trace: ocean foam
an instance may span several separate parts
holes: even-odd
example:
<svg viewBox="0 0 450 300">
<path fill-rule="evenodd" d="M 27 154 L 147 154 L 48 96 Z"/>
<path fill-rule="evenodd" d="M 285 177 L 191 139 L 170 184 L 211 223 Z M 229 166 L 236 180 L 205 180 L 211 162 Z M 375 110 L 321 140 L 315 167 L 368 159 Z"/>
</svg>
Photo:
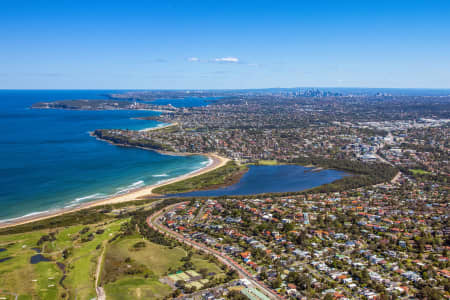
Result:
<svg viewBox="0 0 450 300">
<path fill-rule="evenodd" d="M 46 213 L 50 212 L 52 210 L 47 210 L 45 211 L 35 212 L 27 214 L 21 217 L 17 217 L 19 218 L 23 218 L 32 216 Z"/>
<path fill-rule="evenodd" d="M 80 202 L 85 200 L 98 199 L 104 198 L 108 196 L 108 195 L 101 193 L 95 193 L 90 195 L 78 198 L 71 202 L 76 202 L 74 203 Z"/>
<path fill-rule="evenodd" d="M 83 202 L 88 202 L 94 200 L 102 199 L 127 193 L 131 191 L 145 186 L 144 180 L 139 180 L 127 186 L 115 188 L 117 192 L 111 194 L 97 193 L 77 198 L 72 201 L 68 203 L 63 207 L 68 208 L 74 207 L 79 205 Z M 60 210 L 62 208 L 55 208 L 50 210 L 35 212 L 30 213 L 19 217 L 1 220 L 0 219 L 0 223 L 6 223 L 11 222 L 16 220 L 30 217 L 36 215 L 44 215 L 56 211 Z M 209 157 L 208 160 L 200 163 L 201 167 L 199 169 L 198 167 L 191 169 L 192 171 L 185 174 L 178 176 L 188 176 L 193 173 L 197 172 L 211 165 L 214 161 Z M 158 181 L 154 184 L 160 184 L 164 183 L 173 179 L 173 178 L 162 179 Z M 170 177 L 170 175 L 166 173 L 161 174 L 157 174 L 151 176 L 153 177 Z"/>
<path fill-rule="evenodd" d="M 30 217 L 36 215 L 45 214 L 53 211 L 55 210 L 47 210 L 45 211 L 35 212 L 31 213 L 18 217 L 6 219 L 0 220 L 0 223 L 6 223 Z"/>
<path fill-rule="evenodd" d="M 131 186 L 136 186 L 141 185 L 145 182 L 141 180 L 139 181 L 138 181 L 130 185 Z"/>
<path fill-rule="evenodd" d="M 152 175 L 152 177 L 168 177 L 169 175 L 165 173 L 161 174 Z"/>
<path fill-rule="evenodd" d="M 130 191 L 144 186 L 145 185 L 144 181 L 140 180 L 140 181 L 135 182 L 128 186 L 124 187 L 120 187 L 116 189 L 118 191 L 113 195 L 118 195 L 126 193 Z"/>
<path fill-rule="evenodd" d="M 200 163 L 201 165 L 210 166 L 213 162 L 213 160 L 209 157 L 208 156 L 208 161 L 205 161 Z"/>
<path fill-rule="evenodd" d="M 169 125 L 171 124 L 165 123 L 160 123 L 155 126 L 142 129 L 138 130 L 142 132 L 149 131 L 155 129 L 156 129 L 168 126 Z"/>
</svg>

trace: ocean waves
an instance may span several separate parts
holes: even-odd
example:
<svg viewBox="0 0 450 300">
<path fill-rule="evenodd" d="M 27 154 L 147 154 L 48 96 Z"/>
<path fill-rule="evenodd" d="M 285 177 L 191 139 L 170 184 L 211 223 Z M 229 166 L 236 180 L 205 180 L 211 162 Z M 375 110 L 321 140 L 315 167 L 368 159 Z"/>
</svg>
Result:
<svg viewBox="0 0 450 300">
<path fill-rule="evenodd" d="M 136 130 L 147 128 L 165 126 L 169 124 L 148 120 L 135 119 L 159 114 L 149 111 L 77 111 L 24 109 L 39 99 L 47 100 L 70 99 L 101 99 L 106 91 L 0 91 L 0 126 L 5 129 L 0 139 L 0 158 L 1 164 L 0 175 L 0 203 L 2 207 L 0 214 L 0 222 L 17 217 L 32 217 L 36 214 L 48 214 L 58 210 L 72 209 L 90 202 L 102 201 L 140 188 L 187 174 L 208 164 L 203 156 L 186 156 L 166 155 L 152 151 L 127 147 L 117 147 L 91 137 L 88 133 L 98 128 L 118 128 Z"/>
<path fill-rule="evenodd" d="M 96 193 L 94 194 L 82 197 L 77 198 L 72 202 L 79 203 L 77 202 L 82 202 L 88 200 L 92 200 L 99 199 L 107 197 L 107 195 L 102 193 Z"/>
<path fill-rule="evenodd" d="M 115 189 L 118 191 L 111 196 L 120 195 L 131 191 L 142 187 L 146 185 L 145 184 L 143 180 L 139 180 L 129 185 L 124 187 L 119 187 Z"/>
<path fill-rule="evenodd" d="M 165 173 L 161 174 L 157 174 L 151 176 L 153 177 L 168 177 L 169 175 Z"/>
<path fill-rule="evenodd" d="M 131 191 L 142 187 L 146 185 L 145 184 L 143 180 L 139 180 L 127 186 L 124 186 L 116 188 L 116 192 L 110 194 L 102 193 L 98 193 L 87 195 L 88 196 L 79 197 L 70 202 L 66 207 L 72 207 L 77 205 L 78 204 L 91 201 L 104 199 L 127 193 Z"/>
<path fill-rule="evenodd" d="M 34 212 L 18 217 L 5 219 L 0 220 L 0 223 L 8 223 L 13 222 L 17 220 L 30 218 L 34 216 L 40 215 L 44 215 L 48 213 L 50 213 L 55 210 L 48 210 L 44 211 Z"/>
<path fill-rule="evenodd" d="M 200 165 L 205 166 L 205 167 L 210 165 L 214 162 L 213 161 L 209 156 L 207 161 L 205 161 L 201 162 Z"/>
<path fill-rule="evenodd" d="M 76 206 L 81 203 L 97 200 L 108 198 L 110 195 L 103 193 L 94 193 L 96 194 L 92 194 L 85 196 L 76 198 L 72 201 L 68 203 L 69 204 L 64 207 L 72 207 Z"/>
</svg>

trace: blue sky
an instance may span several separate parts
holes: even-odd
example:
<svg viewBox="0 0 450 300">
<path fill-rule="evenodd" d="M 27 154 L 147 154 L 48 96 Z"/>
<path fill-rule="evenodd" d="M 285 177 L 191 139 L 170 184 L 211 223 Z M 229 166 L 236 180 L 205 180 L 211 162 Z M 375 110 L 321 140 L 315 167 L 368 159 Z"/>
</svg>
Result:
<svg viewBox="0 0 450 300">
<path fill-rule="evenodd" d="M 308 1 L 181 1 L 40 1 L 0 0 L 0 89 L 166 89 L 287 87 L 306 86 L 450 88 L 450 1 L 381 0 L 337 1 L 312 0 Z"/>
</svg>

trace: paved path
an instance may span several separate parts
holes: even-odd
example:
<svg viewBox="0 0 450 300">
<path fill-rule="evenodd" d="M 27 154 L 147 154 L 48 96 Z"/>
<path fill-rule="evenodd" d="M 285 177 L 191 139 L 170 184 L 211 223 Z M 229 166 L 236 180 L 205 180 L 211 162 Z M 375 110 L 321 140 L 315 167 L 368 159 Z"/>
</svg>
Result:
<svg viewBox="0 0 450 300">
<path fill-rule="evenodd" d="M 202 244 L 185 237 L 178 233 L 162 225 L 159 220 L 159 216 L 164 212 L 168 211 L 179 205 L 188 203 L 187 201 L 182 203 L 177 203 L 164 208 L 164 209 L 157 212 L 147 218 L 147 222 L 149 226 L 160 233 L 167 234 L 175 238 L 181 242 L 190 246 L 196 249 L 201 250 L 205 252 L 213 255 L 220 261 L 224 264 L 233 269 L 237 271 L 241 278 L 245 278 L 268 297 L 271 299 L 284 299 L 280 295 L 276 293 L 268 287 L 263 283 L 259 281 L 251 274 L 244 268 L 227 255 L 216 250 L 208 247 Z"/>
<path fill-rule="evenodd" d="M 378 154 L 375 153 L 374 156 L 379 160 L 384 163 L 388 164 L 392 166 L 394 166 L 393 164 L 382 157 Z"/>
<path fill-rule="evenodd" d="M 96 272 L 95 277 L 95 285 L 97 296 L 97 300 L 106 300 L 106 295 L 103 288 L 104 287 L 98 286 L 98 284 L 100 276 L 102 263 L 105 251 L 106 251 L 106 241 L 104 241 L 102 247 L 103 247 L 102 252 L 98 259 Z"/>
<path fill-rule="evenodd" d="M 1 292 L 0 290 L 1 295 L 2 294 L 9 295 L 7 294 L 14 296 L 14 299 L 17 300 L 18 300 L 19 295 L 15 293 L 9 292 Z"/>
<path fill-rule="evenodd" d="M 388 161 L 379 155 L 378 154 L 374 154 L 374 156 L 378 158 L 381 162 L 388 164 L 394 167 L 396 166 L 392 163 Z M 397 182 L 400 178 L 402 174 L 400 170 L 392 179 L 391 182 L 393 184 Z"/>
<path fill-rule="evenodd" d="M 402 174 L 400 171 L 394 176 L 394 177 L 391 181 L 392 184 L 396 183 L 400 178 Z"/>
</svg>

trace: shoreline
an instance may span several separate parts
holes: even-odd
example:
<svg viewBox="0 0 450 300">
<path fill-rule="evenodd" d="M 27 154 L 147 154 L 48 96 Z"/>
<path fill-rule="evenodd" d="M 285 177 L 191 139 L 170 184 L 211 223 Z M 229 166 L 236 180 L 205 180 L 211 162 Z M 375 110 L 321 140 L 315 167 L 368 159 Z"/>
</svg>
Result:
<svg viewBox="0 0 450 300">
<path fill-rule="evenodd" d="M 201 168 L 186 174 L 159 182 L 154 184 L 131 190 L 123 194 L 117 195 L 103 199 L 82 203 L 76 206 L 60 208 L 44 212 L 38 212 L 4 221 L 0 220 L 0 229 L 17 226 L 42 220 L 82 210 L 100 206 L 120 203 L 141 200 L 145 197 L 156 197 L 160 195 L 151 192 L 156 188 L 201 175 L 221 167 L 225 165 L 230 159 L 218 155 L 214 153 L 198 154 L 188 154 L 182 154 L 179 156 L 190 155 L 202 155 L 207 157 L 211 160 L 209 164 Z M 160 153 L 168 155 L 179 155 L 176 153 L 172 153 L 168 154 L 161 152 Z M 146 150 L 150 150 L 152 149 L 142 148 Z"/>
<path fill-rule="evenodd" d="M 199 153 L 177 152 L 164 150 L 154 149 L 149 147 L 137 146 L 126 144 L 115 143 L 115 142 L 105 139 L 103 139 L 93 134 L 95 133 L 89 131 L 89 135 L 97 140 L 108 143 L 114 146 L 123 147 L 142 149 L 144 150 L 157 152 L 157 153 L 165 155 L 176 156 L 185 156 L 204 155 L 202 156 L 215 155 L 219 157 L 221 157 L 219 155 L 212 153 Z M 160 128 L 155 128 L 155 130 L 164 128 L 162 127 L 158 127 Z M 165 127 L 169 127 L 174 125 L 168 125 Z M 228 159 L 223 157 L 222 157 L 224 159 Z M 176 123 L 171 123 L 174 124 Z"/>
<path fill-rule="evenodd" d="M 161 126 L 145 128 L 138 131 L 140 132 L 146 132 L 159 130 L 175 126 L 179 125 L 178 124 L 178 122 L 173 122 L 175 123 L 171 123 Z"/>
</svg>

